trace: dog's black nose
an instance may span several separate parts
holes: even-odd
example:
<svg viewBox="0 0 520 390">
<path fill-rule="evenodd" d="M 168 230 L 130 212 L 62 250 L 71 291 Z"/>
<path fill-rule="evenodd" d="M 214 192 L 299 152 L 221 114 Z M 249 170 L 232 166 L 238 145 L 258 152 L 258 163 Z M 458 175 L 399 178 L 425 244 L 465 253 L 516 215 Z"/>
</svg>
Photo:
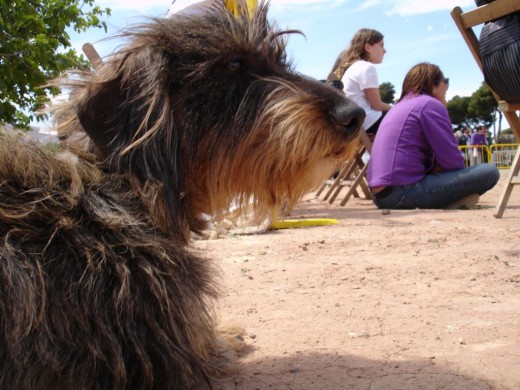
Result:
<svg viewBox="0 0 520 390">
<path fill-rule="evenodd" d="M 331 113 L 333 117 L 339 124 L 343 126 L 346 135 L 354 135 L 359 129 L 363 123 L 366 115 L 365 111 L 360 107 L 356 104 L 350 101 L 348 101 L 343 104 L 337 106 Z"/>
</svg>

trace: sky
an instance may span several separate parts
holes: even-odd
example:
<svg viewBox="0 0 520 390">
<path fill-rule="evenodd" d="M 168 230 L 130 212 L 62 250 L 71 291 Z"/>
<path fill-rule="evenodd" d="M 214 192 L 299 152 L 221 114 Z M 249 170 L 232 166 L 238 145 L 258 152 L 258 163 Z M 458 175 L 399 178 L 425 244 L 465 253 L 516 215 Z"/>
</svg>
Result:
<svg viewBox="0 0 520 390">
<path fill-rule="evenodd" d="M 404 75 L 414 64 L 426 61 L 439 65 L 450 82 L 450 88 L 447 94 L 449 100 L 455 95 L 469 96 L 478 89 L 483 81 L 483 76 L 450 15 L 451 10 L 458 4 L 464 11 L 475 8 L 475 0 L 271 0 L 269 14 L 271 19 L 282 29 L 300 29 L 305 36 L 294 34 L 289 39 L 288 54 L 298 72 L 319 79 L 326 78 L 339 52 L 347 47 L 354 33 L 361 28 L 374 28 L 384 35 L 385 47 L 387 51 L 383 63 L 377 66 L 379 83 L 388 82 L 393 83 L 398 99 Z M 83 42 L 92 42 L 103 57 L 108 55 L 122 43 L 116 40 L 99 41 L 149 16 L 165 16 L 171 4 L 170 0 L 95 0 L 97 6 L 112 8 L 111 16 L 105 19 L 108 25 L 107 34 L 101 29 L 93 29 L 81 34 L 72 36 L 72 44 L 80 53 Z M 177 5 L 194 0 L 175 0 Z"/>
</svg>

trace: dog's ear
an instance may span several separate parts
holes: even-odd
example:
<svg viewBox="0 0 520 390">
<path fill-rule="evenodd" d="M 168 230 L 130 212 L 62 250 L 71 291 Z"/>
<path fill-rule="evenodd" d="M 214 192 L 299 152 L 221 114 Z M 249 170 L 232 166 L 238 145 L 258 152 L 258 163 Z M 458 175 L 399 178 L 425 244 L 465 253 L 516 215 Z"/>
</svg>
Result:
<svg viewBox="0 0 520 390">
<path fill-rule="evenodd" d="M 76 104 L 76 110 L 79 121 L 86 132 L 104 156 L 109 158 L 113 156 L 119 158 L 131 149 L 137 146 L 146 139 L 156 134 L 169 118 L 169 114 L 165 109 L 165 99 L 167 102 L 167 83 L 163 81 L 165 63 L 161 54 L 149 48 L 141 47 L 135 50 L 130 50 L 99 69 L 98 73 L 87 86 L 84 93 Z"/>
<path fill-rule="evenodd" d="M 111 142 L 116 136 L 116 121 L 114 113 L 121 103 L 120 96 L 120 84 L 116 79 L 98 84 L 93 84 L 87 87 L 86 96 L 76 106 L 76 111 L 80 124 L 99 150 L 102 156 L 106 157 L 111 154 L 111 150 L 110 146 Z"/>
</svg>

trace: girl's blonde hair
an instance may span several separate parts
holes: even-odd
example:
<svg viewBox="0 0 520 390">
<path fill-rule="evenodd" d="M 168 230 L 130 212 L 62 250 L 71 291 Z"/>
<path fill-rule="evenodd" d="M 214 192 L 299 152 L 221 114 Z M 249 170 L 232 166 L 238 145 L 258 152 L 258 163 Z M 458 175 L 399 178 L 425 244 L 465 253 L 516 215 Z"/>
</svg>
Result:
<svg viewBox="0 0 520 390">
<path fill-rule="evenodd" d="M 351 41 L 350 46 L 339 54 L 332 69 L 327 78 L 328 81 L 335 80 L 341 80 L 347 69 L 355 62 L 359 60 L 367 60 L 367 53 L 364 47 L 367 43 L 371 45 L 375 44 L 383 40 L 384 37 L 378 30 L 362 28 L 356 32 Z"/>
</svg>

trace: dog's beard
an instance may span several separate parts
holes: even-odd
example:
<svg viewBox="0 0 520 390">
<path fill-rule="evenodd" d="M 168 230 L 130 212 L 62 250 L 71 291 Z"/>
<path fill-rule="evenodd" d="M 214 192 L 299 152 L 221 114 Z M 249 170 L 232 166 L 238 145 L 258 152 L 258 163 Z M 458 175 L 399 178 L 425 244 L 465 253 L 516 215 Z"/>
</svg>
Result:
<svg viewBox="0 0 520 390">
<path fill-rule="evenodd" d="M 337 167 L 338 163 L 337 159 L 327 158 L 323 158 L 322 160 L 318 161 L 312 169 L 308 173 L 308 184 L 305 184 L 305 187 L 309 188 L 309 192 L 316 189 L 332 174 L 333 170 Z"/>
</svg>

